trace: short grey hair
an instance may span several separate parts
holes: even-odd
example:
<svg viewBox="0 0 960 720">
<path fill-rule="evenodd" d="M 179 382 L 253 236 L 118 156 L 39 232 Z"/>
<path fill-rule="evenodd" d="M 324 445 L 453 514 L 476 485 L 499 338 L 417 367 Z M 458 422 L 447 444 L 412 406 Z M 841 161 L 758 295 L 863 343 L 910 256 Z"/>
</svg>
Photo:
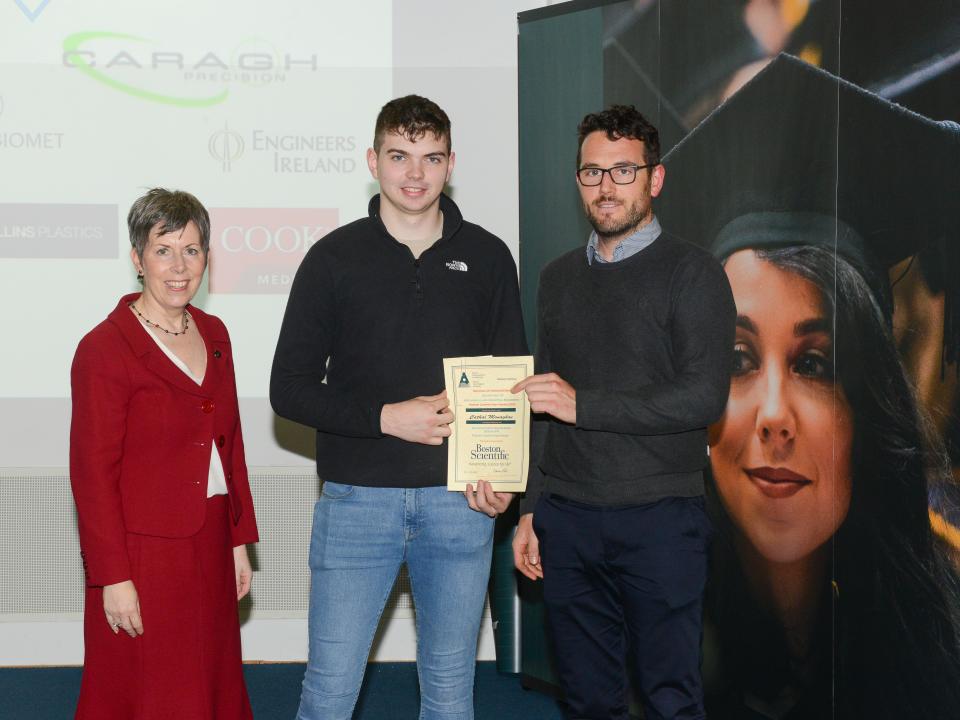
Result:
<svg viewBox="0 0 960 720">
<path fill-rule="evenodd" d="M 127 217 L 128 230 L 131 244 L 141 261 L 149 239 L 150 231 L 159 223 L 161 235 L 183 229 L 192 221 L 200 232 L 202 250 L 206 256 L 209 248 L 210 230 L 209 214 L 197 198 L 188 192 L 161 188 L 153 188 L 135 201 L 131 207 Z"/>
</svg>

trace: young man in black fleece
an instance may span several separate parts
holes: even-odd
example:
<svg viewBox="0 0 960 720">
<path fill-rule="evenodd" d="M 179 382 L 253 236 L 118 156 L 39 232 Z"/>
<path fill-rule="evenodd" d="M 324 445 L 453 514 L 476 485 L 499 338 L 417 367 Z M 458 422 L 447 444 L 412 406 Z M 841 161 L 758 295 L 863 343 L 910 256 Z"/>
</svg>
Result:
<svg viewBox="0 0 960 720">
<path fill-rule="evenodd" d="M 514 390 L 526 390 L 533 410 L 549 417 L 534 428 L 531 473 L 514 544 L 514 564 L 529 579 L 543 578 L 548 625 L 571 719 L 627 719 L 627 657 L 630 652 L 647 720 L 705 718 L 700 673 L 702 606 L 710 525 L 705 513 L 703 471 L 707 461 L 707 425 L 721 417 L 728 394 L 735 322 L 735 303 L 723 268 L 708 252 L 662 231 L 651 206 L 665 184 L 657 130 L 632 106 L 613 106 L 603 112 L 586 116 L 580 125 L 577 180 L 584 209 L 594 229 L 587 245 L 553 260 L 541 273 L 538 295 L 537 374 L 524 380 Z"/>
<path fill-rule="evenodd" d="M 490 566 L 494 517 L 508 506 L 512 494 L 494 492 L 486 482 L 464 494 L 446 491 L 446 449 L 443 444 L 453 417 L 444 393 L 442 358 L 526 353 L 515 263 L 504 243 L 478 226 L 464 221 L 457 206 L 442 192 L 454 166 L 448 117 L 435 103 L 416 95 L 389 101 L 379 114 L 367 163 L 382 192 L 370 200 L 369 216 L 331 232 L 308 252 L 293 283 L 275 355 L 269 394 L 276 413 L 317 429 L 317 469 L 324 486 L 315 510 L 310 553 L 312 577 L 309 619 L 310 648 L 298 719 L 346 720 L 351 718 L 377 624 L 401 565 L 407 564 L 416 607 L 422 719 L 473 719 L 472 693 L 478 632 Z"/>
</svg>

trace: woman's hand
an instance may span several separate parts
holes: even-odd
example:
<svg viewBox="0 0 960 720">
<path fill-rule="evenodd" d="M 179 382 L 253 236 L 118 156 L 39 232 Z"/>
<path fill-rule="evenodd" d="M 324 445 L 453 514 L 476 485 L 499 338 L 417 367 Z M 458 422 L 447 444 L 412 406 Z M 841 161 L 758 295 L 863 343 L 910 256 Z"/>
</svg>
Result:
<svg viewBox="0 0 960 720">
<path fill-rule="evenodd" d="M 238 601 L 249 593 L 252 581 L 252 568 L 250 563 L 245 545 L 240 545 L 233 548 L 237 596 Z"/>
<path fill-rule="evenodd" d="M 140 612 L 138 595 L 132 580 L 127 580 L 122 582 L 103 586 L 103 601 L 106 618 L 115 635 L 122 629 L 133 638 L 143 634 L 144 630 Z"/>
</svg>

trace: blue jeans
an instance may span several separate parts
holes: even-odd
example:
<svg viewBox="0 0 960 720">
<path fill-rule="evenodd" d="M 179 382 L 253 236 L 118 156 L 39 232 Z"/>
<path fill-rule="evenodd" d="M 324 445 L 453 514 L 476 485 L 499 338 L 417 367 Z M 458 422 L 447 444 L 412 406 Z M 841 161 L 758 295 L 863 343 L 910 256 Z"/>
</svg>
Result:
<svg viewBox="0 0 960 720">
<path fill-rule="evenodd" d="M 309 617 L 309 654 L 297 720 L 349 720 L 352 716 L 377 625 L 402 563 L 407 564 L 416 612 L 418 671 L 421 695 L 420 720 L 472 720 L 474 675 L 478 635 L 490 567 L 494 520 L 470 509 L 463 495 L 438 487 L 412 489 L 363 487 L 326 482 L 315 509 L 310 552 L 312 578 Z"/>
</svg>

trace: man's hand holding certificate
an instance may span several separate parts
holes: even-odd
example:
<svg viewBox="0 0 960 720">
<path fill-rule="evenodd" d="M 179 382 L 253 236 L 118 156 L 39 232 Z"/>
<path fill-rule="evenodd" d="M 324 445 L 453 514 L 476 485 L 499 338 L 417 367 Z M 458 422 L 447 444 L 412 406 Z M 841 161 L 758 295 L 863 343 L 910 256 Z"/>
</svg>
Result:
<svg viewBox="0 0 960 720">
<path fill-rule="evenodd" d="M 521 492 L 525 491 L 529 459 L 530 405 L 525 393 L 511 394 L 511 388 L 534 372 L 532 356 L 502 357 L 487 357 L 444 358 L 444 371 L 446 392 L 454 418 L 448 443 L 448 490 L 465 490 L 468 484 L 480 491 L 479 481 L 486 481 L 495 492 Z"/>
</svg>

